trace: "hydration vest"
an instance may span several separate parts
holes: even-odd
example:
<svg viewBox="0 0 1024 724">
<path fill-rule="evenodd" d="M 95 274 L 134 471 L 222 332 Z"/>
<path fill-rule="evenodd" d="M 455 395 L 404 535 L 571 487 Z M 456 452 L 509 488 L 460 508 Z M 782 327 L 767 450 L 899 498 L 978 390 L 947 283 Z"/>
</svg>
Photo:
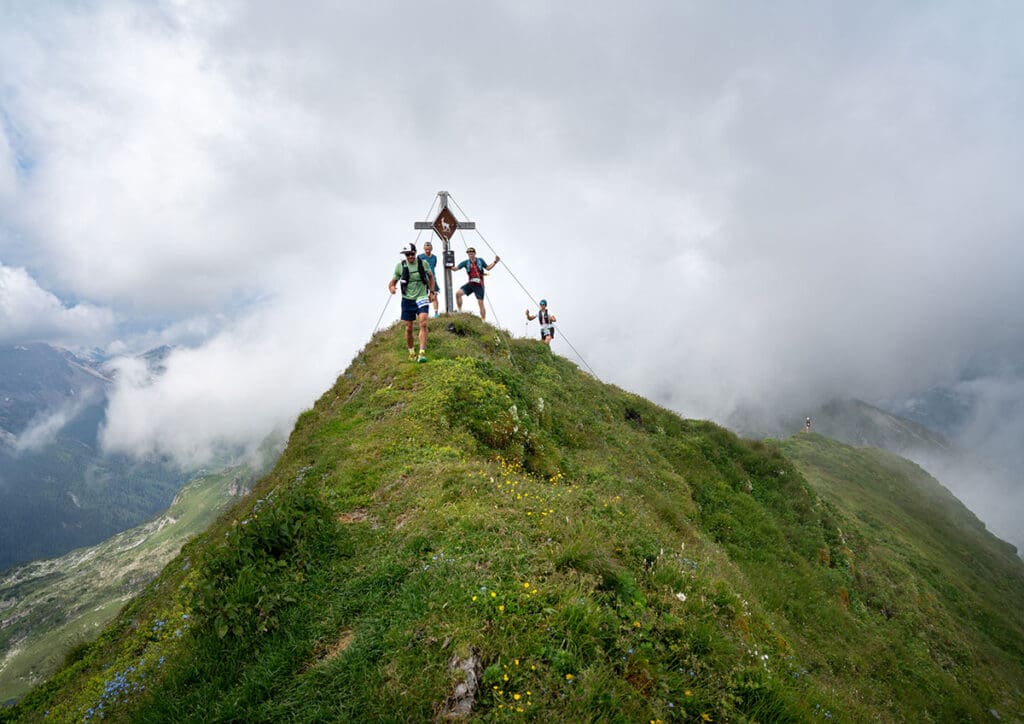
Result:
<svg viewBox="0 0 1024 724">
<path fill-rule="evenodd" d="M 469 276 L 469 283 L 474 283 L 482 285 L 484 284 L 484 273 L 481 267 L 483 263 L 479 258 L 467 264 L 467 272 Z"/>
<path fill-rule="evenodd" d="M 401 279 L 401 290 L 404 297 L 410 277 L 409 265 L 408 261 L 402 260 L 403 269 Z M 420 281 L 429 288 L 429 280 L 427 274 L 424 269 L 422 259 L 417 258 L 417 264 Z"/>
</svg>

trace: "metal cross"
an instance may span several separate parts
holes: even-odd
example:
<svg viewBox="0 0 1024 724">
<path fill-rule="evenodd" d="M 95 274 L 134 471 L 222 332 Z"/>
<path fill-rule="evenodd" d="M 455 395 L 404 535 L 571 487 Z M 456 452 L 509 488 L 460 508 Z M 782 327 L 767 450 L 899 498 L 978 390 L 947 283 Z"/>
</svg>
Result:
<svg viewBox="0 0 1024 724">
<path fill-rule="evenodd" d="M 458 221 L 448 206 L 449 192 L 440 190 L 437 195 L 440 199 L 440 211 L 433 222 L 414 222 L 414 230 L 433 230 L 441 239 L 443 243 L 443 265 L 444 269 L 446 313 L 451 313 L 453 304 L 452 271 L 455 267 L 454 252 L 450 250 L 449 240 L 457 229 L 475 230 L 475 222 L 467 221 Z"/>
</svg>

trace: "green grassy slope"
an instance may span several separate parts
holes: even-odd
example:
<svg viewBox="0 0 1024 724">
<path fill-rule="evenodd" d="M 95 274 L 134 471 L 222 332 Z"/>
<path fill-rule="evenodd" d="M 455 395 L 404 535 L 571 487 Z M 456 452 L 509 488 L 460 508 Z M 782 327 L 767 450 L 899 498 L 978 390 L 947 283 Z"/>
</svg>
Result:
<svg viewBox="0 0 1024 724">
<path fill-rule="evenodd" d="M 18 566 L 0 575 L 0 702 L 20 696 L 58 669 L 66 653 L 74 646 L 96 637 L 104 626 L 112 620 L 126 601 L 139 592 L 177 553 L 188 538 L 205 530 L 234 497 L 246 491 L 255 480 L 249 467 L 236 467 L 190 480 L 177 495 L 169 508 L 160 516 L 140 526 L 118 534 L 95 546 L 76 550 L 57 558 Z"/>
<path fill-rule="evenodd" d="M 74 650 L 63 670 L 2 716 L 15 720 L 80 721 L 98 718 L 140 721 L 426 721 L 465 709 L 475 720 L 598 721 L 940 721 L 1024 717 L 1021 614 L 1009 602 L 1023 600 L 1024 566 L 922 491 L 927 487 L 894 463 L 883 470 L 903 513 L 890 521 L 885 495 L 858 503 L 793 465 L 776 445 L 745 441 L 710 423 L 688 420 L 583 374 L 537 341 L 507 339 L 472 316 L 434 322 L 428 365 L 407 362 L 398 326 L 377 334 L 330 390 L 297 421 L 286 452 L 251 495 L 190 544 L 93 644 Z M 942 534 L 971 555 L 985 612 L 954 621 L 977 601 L 956 585 L 943 585 L 945 557 L 890 563 L 875 547 L 930 546 L 918 533 L 940 519 L 949 523 Z M 846 448 L 837 464 L 861 470 L 863 452 Z"/>
<path fill-rule="evenodd" d="M 973 692 L 985 708 L 1020 719 L 1024 682 L 1024 586 L 1021 574 L 1022 562 L 1012 546 L 990 534 L 981 522 L 937 481 L 914 463 L 879 449 L 851 447 L 818 435 L 798 435 L 780 445 L 816 490 L 840 531 L 840 558 L 831 564 L 847 568 L 850 574 L 851 609 L 859 616 L 862 635 L 887 643 L 878 652 L 855 645 L 839 652 L 857 669 L 882 668 L 896 686 L 913 693 L 923 708 L 931 701 L 948 699 L 962 687 Z"/>
</svg>

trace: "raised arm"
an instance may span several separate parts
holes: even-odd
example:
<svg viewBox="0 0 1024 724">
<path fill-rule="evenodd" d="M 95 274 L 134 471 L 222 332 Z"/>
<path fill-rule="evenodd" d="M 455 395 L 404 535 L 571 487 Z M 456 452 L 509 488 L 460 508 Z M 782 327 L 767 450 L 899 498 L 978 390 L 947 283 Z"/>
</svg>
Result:
<svg viewBox="0 0 1024 724">
<path fill-rule="evenodd" d="M 496 256 L 494 262 L 493 262 L 488 266 L 486 266 L 486 270 L 489 271 L 493 269 L 500 261 L 500 256 Z"/>
</svg>

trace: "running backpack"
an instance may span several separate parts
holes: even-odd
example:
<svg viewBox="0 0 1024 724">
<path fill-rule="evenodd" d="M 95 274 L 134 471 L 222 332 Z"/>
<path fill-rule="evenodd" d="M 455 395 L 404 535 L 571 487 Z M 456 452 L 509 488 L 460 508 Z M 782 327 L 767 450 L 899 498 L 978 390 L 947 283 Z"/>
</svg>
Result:
<svg viewBox="0 0 1024 724">
<path fill-rule="evenodd" d="M 482 285 L 484 282 L 485 266 L 479 258 L 467 265 L 467 273 L 469 276 L 469 283 L 477 283 Z M 474 277 L 471 271 L 475 266 L 478 276 Z"/>
<path fill-rule="evenodd" d="M 404 297 L 410 277 L 409 265 L 407 261 L 402 261 L 403 269 L 401 279 L 401 290 Z M 422 259 L 418 258 L 417 259 L 418 272 L 422 283 L 428 287 L 428 292 L 430 286 L 428 277 L 424 269 Z"/>
</svg>

